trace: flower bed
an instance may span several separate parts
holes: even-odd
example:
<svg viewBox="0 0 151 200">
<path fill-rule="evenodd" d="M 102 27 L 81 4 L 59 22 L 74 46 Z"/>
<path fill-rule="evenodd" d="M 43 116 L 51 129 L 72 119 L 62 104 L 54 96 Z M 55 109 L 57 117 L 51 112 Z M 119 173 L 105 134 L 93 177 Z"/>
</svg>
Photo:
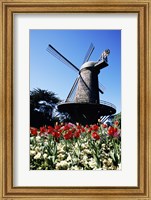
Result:
<svg viewBox="0 0 151 200">
<path fill-rule="evenodd" d="M 30 169 L 33 170 L 119 170 L 121 165 L 121 131 L 118 127 L 118 122 L 116 121 L 113 126 L 108 127 L 106 124 L 86 126 L 75 125 L 70 123 L 63 125 L 58 125 L 57 123 L 55 127 L 47 126 L 49 127 L 40 127 L 40 129 L 32 128 L 30 130 Z"/>
</svg>

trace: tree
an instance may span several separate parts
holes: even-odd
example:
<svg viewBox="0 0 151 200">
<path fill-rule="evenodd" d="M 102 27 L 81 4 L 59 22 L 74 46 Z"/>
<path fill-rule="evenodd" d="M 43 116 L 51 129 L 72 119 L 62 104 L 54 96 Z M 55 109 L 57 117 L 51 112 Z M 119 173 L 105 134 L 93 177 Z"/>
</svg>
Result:
<svg viewBox="0 0 151 200">
<path fill-rule="evenodd" d="M 53 110 L 58 103 L 61 102 L 60 98 L 56 97 L 56 94 L 53 92 L 47 90 L 43 90 L 39 88 L 30 91 L 30 126 L 33 126 L 38 128 L 41 126 L 50 124 L 50 122 L 52 118 L 52 114 Z"/>
</svg>

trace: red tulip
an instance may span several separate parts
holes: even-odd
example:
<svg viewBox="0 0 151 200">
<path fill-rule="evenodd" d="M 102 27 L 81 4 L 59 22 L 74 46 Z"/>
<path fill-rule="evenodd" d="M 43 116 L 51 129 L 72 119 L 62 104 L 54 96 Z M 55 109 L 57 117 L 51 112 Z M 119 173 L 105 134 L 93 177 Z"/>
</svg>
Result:
<svg viewBox="0 0 151 200">
<path fill-rule="evenodd" d="M 33 135 L 37 135 L 37 128 L 30 128 L 31 134 Z"/>
<path fill-rule="evenodd" d="M 74 132 L 77 130 L 74 128 L 72 128 L 71 131 Z"/>
<path fill-rule="evenodd" d="M 69 130 L 71 128 L 67 125 L 69 124 L 66 125 L 62 127 L 64 131 Z"/>
<path fill-rule="evenodd" d="M 64 135 L 64 139 L 69 140 L 67 139 L 72 139 L 73 137 L 73 135 L 71 131 L 69 131 Z"/>
<path fill-rule="evenodd" d="M 106 124 L 102 124 L 102 128 L 107 128 L 107 125 Z"/>
<path fill-rule="evenodd" d="M 118 132 L 118 129 L 115 127 L 110 126 L 108 129 L 108 135 L 113 136 L 114 136 L 114 134 Z"/>
<path fill-rule="evenodd" d="M 61 135 L 60 132 L 53 131 L 52 133 L 52 137 L 53 136 L 56 138 L 60 138 Z"/>
<path fill-rule="evenodd" d="M 68 134 L 65 134 L 64 137 L 65 140 L 68 140 L 72 138 L 72 136 Z"/>
<path fill-rule="evenodd" d="M 113 136 L 114 134 L 114 127 L 110 126 L 108 129 L 108 135 Z"/>
<path fill-rule="evenodd" d="M 76 126 L 77 129 L 81 129 L 81 126 L 79 125 Z"/>
<path fill-rule="evenodd" d="M 81 132 L 85 132 L 85 130 L 82 126 L 81 131 Z"/>
<path fill-rule="evenodd" d="M 51 135 L 55 137 L 56 132 L 54 130 L 51 134 L 53 134 Z"/>
<path fill-rule="evenodd" d="M 51 134 L 54 129 L 53 127 L 49 126 L 48 127 L 48 131 L 47 129 L 48 134 Z"/>
<path fill-rule="evenodd" d="M 98 127 L 95 123 L 94 125 L 92 125 L 91 129 L 95 131 L 97 131 L 99 129 L 99 125 Z"/>
<path fill-rule="evenodd" d="M 120 123 L 116 120 L 114 123 L 114 125 L 118 126 L 119 124 Z"/>
<path fill-rule="evenodd" d="M 48 129 L 55 129 L 51 126 L 48 126 Z"/>
<path fill-rule="evenodd" d="M 74 134 L 75 139 L 76 138 L 79 138 L 80 136 L 80 131 L 78 129 Z"/>
<path fill-rule="evenodd" d="M 118 129 L 116 128 L 114 128 L 114 133 L 117 133 Z"/>
<path fill-rule="evenodd" d="M 92 134 L 92 138 L 96 139 L 97 140 L 101 139 L 100 138 L 99 134 L 97 132 L 93 132 Z"/>
<path fill-rule="evenodd" d="M 48 131 L 47 130 L 46 127 L 40 127 L 40 133 L 44 133 Z"/>
<path fill-rule="evenodd" d="M 59 130 L 60 128 L 60 126 L 59 125 L 55 125 L 55 130 Z"/>
<path fill-rule="evenodd" d="M 60 138 L 61 135 L 60 132 L 56 132 L 55 137 L 56 138 Z"/>
<path fill-rule="evenodd" d="M 88 133 L 91 133 L 92 130 L 91 126 L 88 130 Z"/>
</svg>

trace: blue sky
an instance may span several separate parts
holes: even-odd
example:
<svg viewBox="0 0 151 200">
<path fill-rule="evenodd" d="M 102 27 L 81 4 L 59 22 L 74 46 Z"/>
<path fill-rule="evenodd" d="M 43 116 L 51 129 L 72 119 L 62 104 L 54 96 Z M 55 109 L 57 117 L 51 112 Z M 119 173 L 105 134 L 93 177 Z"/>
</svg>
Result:
<svg viewBox="0 0 151 200">
<path fill-rule="evenodd" d="M 30 90 L 37 88 L 53 91 L 56 95 L 63 100 L 65 100 L 75 80 L 78 75 L 79 74 L 61 62 L 53 56 L 46 50 L 49 43 L 53 46 L 69 60 L 80 69 L 86 53 L 91 43 L 95 46 L 95 48 L 89 60 L 92 61 L 97 61 L 102 53 L 105 49 L 110 49 L 111 52 L 108 58 L 108 62 L 109 66 L 101 70 L 99 77 L 99 81 L 105 88 L 104 94 L 100 95 L 100 99 L 114 104 L 117 109 L 117 113 L 121 111 L 121 31 L 119 30 L 30 30 Z"/>
</svg>

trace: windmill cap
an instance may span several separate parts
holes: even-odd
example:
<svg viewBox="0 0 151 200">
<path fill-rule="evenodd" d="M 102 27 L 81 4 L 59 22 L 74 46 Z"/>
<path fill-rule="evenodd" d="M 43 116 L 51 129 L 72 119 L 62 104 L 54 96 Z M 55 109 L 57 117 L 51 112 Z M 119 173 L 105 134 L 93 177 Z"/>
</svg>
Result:
<svg viewBox="0 0 151 200">
<path fill-rule="evenodd" d="M 94 67 L 94 65 L 97 63 L 93 61 L 89 61 L 85 63 L 81 66 L 80 70 L 85 68 Z"/>
</svg>

